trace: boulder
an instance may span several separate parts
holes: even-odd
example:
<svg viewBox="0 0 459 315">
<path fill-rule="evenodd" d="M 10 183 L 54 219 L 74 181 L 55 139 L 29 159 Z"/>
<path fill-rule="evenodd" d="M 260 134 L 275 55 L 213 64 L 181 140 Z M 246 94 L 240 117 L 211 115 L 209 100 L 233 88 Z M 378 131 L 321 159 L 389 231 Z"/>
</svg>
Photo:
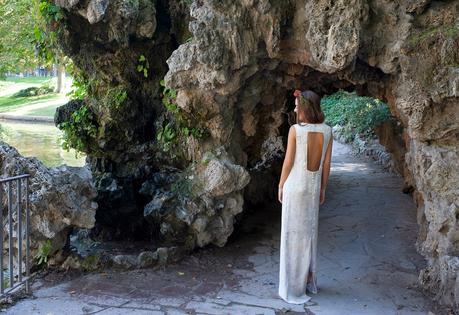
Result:
<svg viewBox="0 0 459 315">
<path fill-rule="evenodd" d="M 69 234 L 74 227 L 91 228 L 95 225 L 95 214 L 98 206 L 94 199 L 98 195 L 92 180 L 92 176 L 88 167 L 74 167 L 63 165 L 56 167 L 46 167 L 41 161 L 34 157 L 24 157 L 13 147 L 0 140 L 0 166 L 1 178 L 5 178 L 25 174 L 30 174 L 28 191 L 30 218 L 30 254 L 32 258 L 39 253 L 50 257 L 67 244 Z M 6 226 L 8 217 L 7 206 L 7 200 L 8 184 L 1 184 L 2 194 L 3 226 Z M 16 182 L 13 182 L 12 186 L 13 206 L 17 210 L 17 191 Z M 8 242 L 10 236 L 5 229 L 3 249 L 9 249 Z M 23 197 L 22 214 L 22 222 L 25 223 L 25 197 Z M 21 182 L 22 195 L 25 196 L 25 181 Z M 25 252 L 25 232 L 23 228 L 23 256 Z M 17 256 L 17 244 L 15 239 L 14 252 Z M 17 222 L 18 218 L 15 210 L 14 215 L 14 222 Z M 13 235 L 17 238 L 17 230 Z M 35 259 L 30 263 L 35 264 Z"/>
</svg>

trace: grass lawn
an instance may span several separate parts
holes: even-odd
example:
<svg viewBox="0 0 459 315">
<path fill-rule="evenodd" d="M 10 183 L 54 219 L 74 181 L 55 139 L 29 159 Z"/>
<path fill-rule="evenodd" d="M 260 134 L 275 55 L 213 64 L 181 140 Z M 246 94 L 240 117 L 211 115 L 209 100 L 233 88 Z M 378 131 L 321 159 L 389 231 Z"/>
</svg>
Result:
<svg viewBox="0 0 459 315">
<path fill-rule="evenodd" d="M 51 105 L 49 106 L 40 108 L 27 111 L 26 115 L 39 116 L 55 117 L 54 116 L 56 110 L 56 106 L 55 105 Z"/>
<path fill-rule="evenodd" d="M 15 93 L 23 89 L 31 87 L 37 87 L 47 83 L 51 86 L 55 86 L 57 78 L 45 77 L 10 77 L 5 80 L 0 80 L 0 112 L 4 113 L 7 112 L 12 112 L 20 110 L 22 115 L 29 115 L 48 116 L 53 117 L 56 107 L 65 103 L 69 100 L 67 98 L 64 94 L 52 93 L 44 95 L 25 97 L 12 97 Z M 45 105 L 49 102 L 53 102 L 48 106 Z M 30 110 L 26 109 L 31 106 Z M 42 103 L 43 107 L 39 107 Z M 34 108 L 38 106 L 39 108 Z"/>
<path fill-rule="evenodd" d="M 9 112 L 27 105 L 35 104 L 45 102 L 52 100 L 59 100 L 62 96 L 53 92 L 52 94 L 38 96 L 30 97 L 19 97 L 17 98 L 9 96 L 0 97 L 0 112 Z"/>
<path fill-rule="evenodd" d="M 48 82 L 51 83 L 51 81 L 55 81 L 55 78 L 51 77 L 8 77 L 4 80 L 1 80 L 0 82 L 4 82 L 21 83 L 30 83 L 36 85 L 40 85 Z"/>
</svg>

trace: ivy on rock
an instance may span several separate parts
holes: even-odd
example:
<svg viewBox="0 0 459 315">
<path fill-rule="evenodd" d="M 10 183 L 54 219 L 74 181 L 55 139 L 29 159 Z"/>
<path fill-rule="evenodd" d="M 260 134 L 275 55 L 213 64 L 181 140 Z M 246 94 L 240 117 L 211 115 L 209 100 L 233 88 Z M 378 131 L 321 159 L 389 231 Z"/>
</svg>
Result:
<svg viewBox="0 0 459 315">
<path fill-rule="evenodd" d="M 201 121 L 191 113 L 184 110 L 176 104 L 177 90 L 167 87 L 162 79 L 159 84 L 163 87 L 162 96 L 162 102 L 167 110 L 165 117 L 159 124 L 157 131 L 157 141 L 163 151 L 170 153 L 172 158 L 177 158 L 180 154 L 179 152 L 181 141 L 189 137 L 193 137 L 196 139 L 203 139 L 211 133 L 203 126 Z"/>
</svg>

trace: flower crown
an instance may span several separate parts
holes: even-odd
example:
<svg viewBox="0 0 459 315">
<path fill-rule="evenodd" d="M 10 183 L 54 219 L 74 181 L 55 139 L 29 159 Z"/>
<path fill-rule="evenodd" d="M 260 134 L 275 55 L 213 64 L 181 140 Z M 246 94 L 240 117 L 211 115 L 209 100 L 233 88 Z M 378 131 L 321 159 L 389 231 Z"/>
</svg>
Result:
<svg viewBox="0 0 459 315">
<path fill-rule="evenodd" d="M 306 101 L 307 99 L 305 98 L 300 90 L 295 90 L 293 94 L 295 97 L 300 99 L 300 102 L 301 100 L 303 104 L 307 105 L 310 103 Z"/>
</svg>

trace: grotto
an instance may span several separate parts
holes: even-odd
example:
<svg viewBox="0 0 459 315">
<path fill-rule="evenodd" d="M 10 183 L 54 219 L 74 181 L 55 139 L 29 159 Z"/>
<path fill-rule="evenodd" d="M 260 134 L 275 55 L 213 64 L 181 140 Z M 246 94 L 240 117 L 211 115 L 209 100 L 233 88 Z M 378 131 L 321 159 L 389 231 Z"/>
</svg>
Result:
<svg viewBox="0 0 459 315">
<path fill-rule="evenodd" d="M 84 229 L 89 236 L 102 242 L 127 241 L 170 250 L 169 254 L 178 257 L 194 249 L 212 244 L 223 248 L 246 212 L 276 201 L 276 190 L 289 126 L 293 121 L 293 91 L 310 89 L 321 95 L 330 95 L 340 90 L 355 91 L 362 96 L 370 96 L 388 104 L 395 123 L 384 126 L 378 133 L 381 142 L 392 155 L 395 169 L 403 176 L 405 192 L 410 194 L 416 204 L 419 232 L 415 246 L 428 263 L 419 276 L 419 282 L 443 304 L 457 305 L 459 298 L 459 75 L 459 1 L 370 1 L 358 0 L 342 1 L 198 0 L 192 1 L 54 0 L 64 13 L 62 19 L 48 28 L 57 33 L 62 51 L 74 61 L 80 80 L 88 86 L 88 96 L 82 100 L 73 100 L 57 110 L 55 124 L 71 120 L 71 113 L 86 107 L 92 114 L 74 132 L 83 142 L 94 185 L 91 189 L 97 192 L 94 222 L 74 226 Z M 86 126 L 93 126 L 98 132 L 88 134 Z"/>
</svg>

